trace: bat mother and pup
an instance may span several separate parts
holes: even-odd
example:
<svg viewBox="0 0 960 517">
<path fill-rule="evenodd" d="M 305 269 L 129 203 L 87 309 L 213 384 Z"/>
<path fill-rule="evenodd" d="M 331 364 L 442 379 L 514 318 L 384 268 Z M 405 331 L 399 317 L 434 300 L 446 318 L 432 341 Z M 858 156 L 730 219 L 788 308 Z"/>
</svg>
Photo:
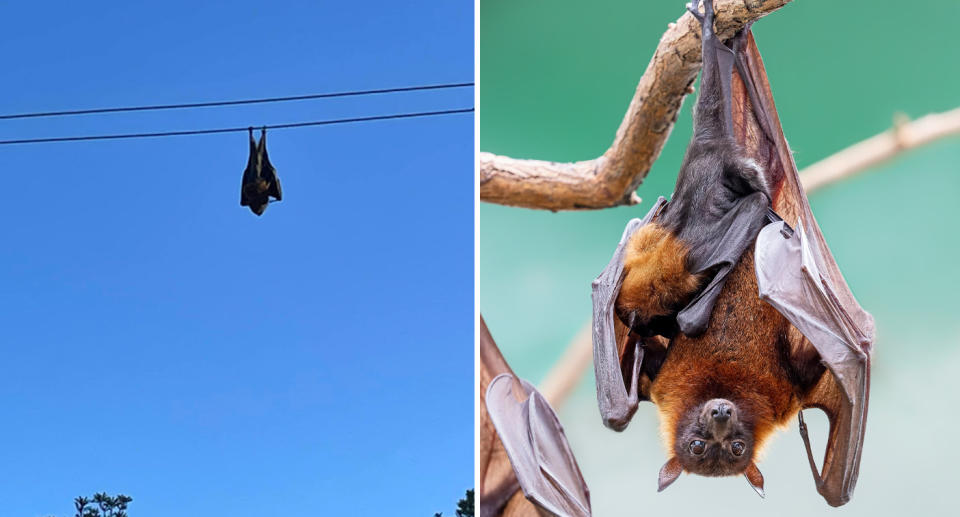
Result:
<svg viewBox="0 0 960 517">
<path fill-rule="evenodd" d="M 874 333 L 872 317 L 858 305 L 842 277 L 809 208 L 779 123 L 759 56 L 747 26 L 726 43 L 715 34 L 713 0 L 705 0 L 702 15 L 694 3 L 686 6 L 702 27 L 702 78 L 694 116 L 694 135 L 688 147 L 671 201 L 660 199 L 643 220 L 631 220 L 610 263 L 593 284 L 594 314 L 594 354 L 598 401 L 605 425 L 618 431 L 624 429 L 642 400 L 656 404 L 668 458 L 659 473 L 659 490 L 663 490 L 685 472 L 709 476 L 743 475 L 762 497 L 764 481 L 756 462 L 758 452 L 775 431 L 797 417 L 818 492 L 834 507 L 848 502 L 857 479 L 869 391 L 869 361 Z M 816 467 L 800 410 L 821 408 L 829 417 L 830 431 L 822 471 Z"/>
<path fill-rule="evenodd" d="M 593 343 L 598 405 L 605 425 L 617 431 L 624 430 L 643 399 L 657 404 L 668 458 L 659 473 L 658 488 L 662 491 L 685 472 L 709 476 L 742 475 L 762 497 L 764 481 L 757 464 L 758 453 L 770 436 L 796 416 L 817 490 L 833 507 L 848 503 L 856 484 L 866 419 L 874 326 L 872 317 L 860 307 L 847 286 L 811 212 L 777 116 L 763 64 L 748 25 L 724 43 L 715 33 L 713 0 L 705 0 L 702 15 L 693 3 L 687 7 L 702 28 L 702 78 L 694 116 L 694 135 L 688 147 L 671 201 L 660 198 L 643 219 L 630 220 L 609 264 L 593 283 Z M 500 479 L 509 497 L 516 482 L 541 514 L 591 516 L 588 490 L 555 414 L 535 389 L 506 370 L 489 382 L 483 402 L 516 476 Z M 831 426 L 821 470 L 817 468 L 801 414 L 804 408 L 822 409 Z M 505 501 L 498 490 L 486 491 L 481 481 L 480 499 Z M 497 514 L 496 504 L 481 505 L 481 515 Z"/>
</svg>

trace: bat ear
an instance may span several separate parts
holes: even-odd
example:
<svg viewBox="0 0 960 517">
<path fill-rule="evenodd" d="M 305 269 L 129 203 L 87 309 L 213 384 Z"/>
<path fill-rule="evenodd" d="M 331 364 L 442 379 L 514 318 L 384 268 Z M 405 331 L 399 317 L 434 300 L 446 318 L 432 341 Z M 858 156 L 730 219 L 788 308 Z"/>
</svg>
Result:
<svg viewBox="0 0 960 517">
<path fill-rule="evenodd" d="M 764 488 L 764 478 L 755 463 L 752 461 L 744 472 L 744 475 L 751 487 L 763 498 L 765 497 Z"/>
<path fill-rule="evenodd" d="M 664 464 L 659 473 L 658 486 L 658 492 L 662 491 L 674 482 L 684 470 L 679 460 L 674 455 Z"/>
</svg>

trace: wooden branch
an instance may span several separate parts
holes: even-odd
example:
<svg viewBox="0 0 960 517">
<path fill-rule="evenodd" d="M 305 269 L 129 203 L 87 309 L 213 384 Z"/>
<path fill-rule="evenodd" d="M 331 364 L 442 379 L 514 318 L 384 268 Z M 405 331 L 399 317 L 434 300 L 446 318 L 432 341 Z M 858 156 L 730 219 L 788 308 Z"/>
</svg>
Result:
<svg viewBox="0 0 960 517">
<path fill-rule="evenodd" d="M 803 187 L 809 193 L 824 186 L 849 177 L 893 158 L 902 152 L 922 146 L 942 138 L 953 135 L 960 135 L 960 107 L 947 112 L 936 114 L 930 114 L 910 123 L 903 115 L 895 117 L 893 128 L 885 132 L 853 145 L 805 168 L 800 174 Z"/>
<path fill-rule="evenodd" d="M 557 210 L 604 208 L 639 203 L 635 191 L 647 174 L 660 153 L 674 125 L 684 97 L 692 91 L 692 85 L 701 66 L 700 26 L 689 13 L 684 13 L 664 34 L 641 79 L 611 146 L 603 155 L 592 160 L 569 163 L 517 159 L 480 152 L 480 200 L 488 202 L 530 208 Z M 782 7 L 791 0 L 717 0 L 715 29 L 722 40 L 730 38 L 746 24 Z"/>
<path fill-rule="evenodd" d="M 809 193 L 867 170 L 904 152 L 947 137 L 960 135 L 960 107 L 947 112 L 927 115 L 910 123 L 901 116 L 895 117 L 894 127 L 890 130 L 855 144 L 807 167 L 799 173 L 804 190 Z M 591 326 L 589 321 L 569 343 L 563 355 L 548 373 L 541 385 L 540 390 L 555 409 L 561 407 L 588 367 L 592 358 Z"/>
</svg>

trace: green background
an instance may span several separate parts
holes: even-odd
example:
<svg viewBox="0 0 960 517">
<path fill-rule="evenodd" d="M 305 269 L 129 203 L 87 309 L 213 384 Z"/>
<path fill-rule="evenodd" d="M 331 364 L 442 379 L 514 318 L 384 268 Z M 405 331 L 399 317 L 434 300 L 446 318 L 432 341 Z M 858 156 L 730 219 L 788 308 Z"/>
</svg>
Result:
<svg viewBox="0 0 960 517">
<path fill-rule="evenodd" d="M 907 154 L 847 181 L 813 193 L 811 205 L 852 290 L 877 323 L 871 407 L 859 482 L 854 500 L 838 511 L 845 514 L 952 513 L 960 450 L 956 430 L 960 424 L 960 390 L 953 384 L 960 370 L 960 304 L 955 295 L 960 284 L 957 201 L 960 190 L 960 138 L 950 138 Z M 608 148 L 638 82 L 666 26 L 684 13 L 683 1 L 583 1 L 483 0 L 480 5 L 480 150 L 516 157 L 568 161 L 594 158 Z M 957 41 L 960 1 L 948 0 L 821 2 L 798 0 L 757 22 L 754 28 L 787 139 L 801 168 L 889 127 L 897 111 L 914 118 L 960 106 L 960 45 Z M 480 204 L 478 306 L 505 356 L 518 374 L 538 384 L 591 314 L 590 282 L 606 264 L 628 219 L 642 216 L 659 194 L 669 197 L 691 128 L 692 96 L 687 98 L 666 148 L 638 192 L 644 202 L 639 206 L 598 211 L 557 213 Z M 591 370 L 559 413 L 591 491 L 595 514 L 601 517 L 655 512 L 806 515 L 829 508 L 815 491 L 795 423 L 771 443 L 760 466 L 766 478 L 767 499 L 761 502 L 741 478 L 713 479 L 685 476 L 661 495 L 655 492 L 656 474 L 665 457 L 658 440 L 657 419 L 653 405 L 643 405 L 629 428 L 620 435 L 601 426 Z M 819 412 L 809 412 L 815 449 L 823 449 L 826 420 Z"/>
</svg>

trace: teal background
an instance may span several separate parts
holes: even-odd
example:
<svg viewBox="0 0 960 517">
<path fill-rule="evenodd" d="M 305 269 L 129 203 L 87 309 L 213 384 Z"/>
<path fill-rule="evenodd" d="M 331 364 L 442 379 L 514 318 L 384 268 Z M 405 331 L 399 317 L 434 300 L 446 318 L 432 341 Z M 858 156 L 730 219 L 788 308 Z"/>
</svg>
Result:
<svg viewBox="0 0 960 517">
<path fill-rule="evenodd" d="M 956 203 L 960 189 L 960 139 L 954 137 L 902 155 L 893 161 L 811 195 L 811 205 L 852 290 L 877 323 L 870 416 L 859 483 L 852 503 L 836 511 L 847 514 L 949 513 L 960 453 L 954 430 L 960 425 L 960 392 L 952 382 L 960 368 L 960 311 Z M 594 158 L 607 148 L 666 25 L 683 14 L 683 2 L 483 0 L 480 5 L 480 149 L 513 157 L 568 161 Z M 914 118 L 960 106 L 960 73 L 956 27 L 960 3 L 952 0 L 919 0 L 911 2 L 793 2 L 753 26 L 785 132 L 800 168 L 890 127 L 897 111 Z M 556 213 L 480 204 L 478 305 L 500 348 L 518 374 L 539 383 L 577 331 L 590 320 L 590 282 L 606 264 L 628 219 L 643 215 L 658 195 L 669 195 L 691 130 L 690 97 L 662 154 L 638 192 L 644 201 L 640 206 L 588 212 Z M 809 515 L 829 508 L 815 491 L 795 423 L 771 443 L 760 466 L 766 478 L 767 500 L 761 501 L 740 478 L 716 479 L 685 476 L 663 494 L 655 494 L 655 476 L 665 457 L 658 440 L 657 420 L 653 405 L 644 405 L 622 435 L 603 428 L 597 409 L 591 368 L 559 413 L 592 493 L 594 512 L 599 517 L 668 511 L 680 513 Z M 818 412 L 809 412 L 815 449 L 822 451 L 827 420 Z"/>
</svg>

